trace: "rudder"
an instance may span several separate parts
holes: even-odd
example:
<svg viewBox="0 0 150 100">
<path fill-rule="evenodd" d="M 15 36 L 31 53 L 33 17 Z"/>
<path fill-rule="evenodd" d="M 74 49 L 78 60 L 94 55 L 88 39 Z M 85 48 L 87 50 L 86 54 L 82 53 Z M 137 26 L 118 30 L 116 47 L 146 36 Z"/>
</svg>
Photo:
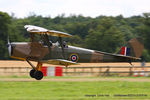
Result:
<svg viewBox="0 0 150 100">
<path fill-rule="evenodd" d="M 130 40 L 129 40 L 126 46 L 122 47 L 121 50 L 120 54 L 122 55 L 129 56 L 137 57 L 138 58 L 142 56 L 142 51 L 143 53 L 144 46 L 141 39 L 139 38 L 134 38 Z"/>
</svg>

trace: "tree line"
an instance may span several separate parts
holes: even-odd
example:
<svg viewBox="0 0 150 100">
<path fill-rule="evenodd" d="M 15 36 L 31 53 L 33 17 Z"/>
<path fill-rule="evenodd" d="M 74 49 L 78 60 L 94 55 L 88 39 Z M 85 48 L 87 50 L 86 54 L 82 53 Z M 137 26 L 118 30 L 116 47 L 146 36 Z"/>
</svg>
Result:
<svg viewBox="0 0 150 100">
<path fill-rule="evenodd" d="M 40 15 L 32 14 L 27 17 L 23 18 L 17 18 L 6 13 L 1 11 L 0 14 L 0 48 L 1 46 L 0 53 L 0 59 L 10 59 L 8 55 L 7 44 L 8 35 L 9 37 L 11 42 L 17 41 L 18 42 L 26 41 L 30 41 L 29 33 L 24 29 L 24 25 L 28 24 L 43 27 L 49 29 L 65 32 L 66 32 L 73 35 L 73 37 L 71 38 L 64 38 L 64 40 L 68 42 L 68 44 L 80 47 L 84 47 L 90 49 L 113 53 L 117 53 L 120 50 L 121 46 L 125 45 L 131 38 L 139 37 L 143 39 L 143 41 L 145 48 L 143 52 L 143 56 L 146 61 L 150 61 L 150 13 L 144 13 L 141 15 L 137 16 L 133 16 L 126 18 L 121 15 L 115 16 L 116 17 L 110 16 L 100 16 L 93 18 L 89 17 L 85 17 L 81 15 L 70 15 L 69 17 L 65 17 L 64 14 L 60 15 L 57 16 L 53 18 L 49 17 L 44 17 Z M 56 39 L 55 37 L 51 37 L 52 41 L 56 43 Z"/>
</svg>

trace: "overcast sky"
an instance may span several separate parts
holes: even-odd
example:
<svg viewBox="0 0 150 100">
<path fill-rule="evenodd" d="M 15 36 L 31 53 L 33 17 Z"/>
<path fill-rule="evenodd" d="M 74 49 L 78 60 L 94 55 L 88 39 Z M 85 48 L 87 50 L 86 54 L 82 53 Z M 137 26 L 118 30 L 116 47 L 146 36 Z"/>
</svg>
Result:
<svg viewBox="0 0 150 100">
<path fill-rule="evenodd" d="M 32 12 L 33 12 L 38 15 L 56 17 L 54 16 L 60 15 L 63 13 L 67 16 L 71 15 L 69 14 L 74 14 L 78 15 L 80 14 L 84 16 L 88 16 L 95 17 L 101 15 L 112 16 L 116 16 L 121 14 L 125 17 L 129 17 L 133 15 L 140 15 L 145 12 L 150 12 L 150 0 L 0 0 L 0 11 L 6 12 L 10 14 L 13 13 L 15 14 L 15 17 L 22 17 L 20 18 L 26 17 Z"/>
</svg>

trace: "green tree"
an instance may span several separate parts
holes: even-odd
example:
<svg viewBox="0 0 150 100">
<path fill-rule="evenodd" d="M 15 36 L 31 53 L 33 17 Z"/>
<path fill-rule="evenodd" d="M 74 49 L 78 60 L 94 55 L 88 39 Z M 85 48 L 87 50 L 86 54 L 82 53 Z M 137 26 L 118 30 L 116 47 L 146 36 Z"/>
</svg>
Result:
<svg viewBox="0 0 150 100">
<path fill-rule="evenodd" d="M 0 48 L 1 46 L 0 53 L 0 59 L 6 59 L 8 57 L 8 53 L 5 51 L 9 51 L 7 49 L 7 43 L 8 33 L 10 32 L 9 25 L 10 23 L 11 25 L 11 18 L 8 14 L 4 12 L 0 12 Z"/>
<path fill-rule="evenodd" d="M 84 47 L 83 46 L 84 41 L 79 37 L 81 36 L 75 35 L 74 36 L 70 38 L 66 38 L 66 40 L 70 46 L 71 45 L 80 47 Z"/>
<path fill-rule="evenodd" d="M 121 31 L 114 25 L 114 21 L 110 19 L 108 20 L 104 18 L 105 19 L 101 20 L 100 24 L 98 25 L 97 26 L 94 31 L 92 28 L 88 33 L 89 33 L 86 38 L 86 40 L 85 38 L 86 47 L 91 49 L 104 51 L 111 52 L 115 52 L 119 46 L 120 48 L 121 46 L 124 42 L 124 37 L 122 33 L 121 35 Z"/>
<path fill-rule="evenodd" d="M 139 35 L 143 38 L 144 42 L 144 46 L 145 48 L 144 52 L 144 56 L 147 61 L 150 61 L 150 37 L 149 39 L 150 35 L 150 13 L 144 13 L 143 16 L 144 16 L 142 20 L 143 25 L 139 26 L 138 29 L 138 31 L 141 33 Z"/>
</svg>

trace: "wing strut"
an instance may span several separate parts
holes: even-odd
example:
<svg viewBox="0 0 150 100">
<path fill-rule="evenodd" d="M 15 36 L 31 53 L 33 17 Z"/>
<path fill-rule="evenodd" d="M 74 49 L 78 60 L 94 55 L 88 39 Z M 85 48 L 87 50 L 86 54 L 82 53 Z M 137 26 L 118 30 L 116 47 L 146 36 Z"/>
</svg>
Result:
<svg viewBox="0 0 150 100">
<path fill-rule="evenodd" d="M 44 40 L 46 43 L 48 47 L 50 54 L 49 52 L 51 58 L 51 46 L 49 38 L 47 34 L 42 35 L 44 36 Z"/>
<path fill-rule="evenodd" d="M 62 51 L 62 55 L 65 60 L 65 54 L 64 49 L 63 42 L 61 37 L 59 37 L 59 41 Z"/>
</svg>

